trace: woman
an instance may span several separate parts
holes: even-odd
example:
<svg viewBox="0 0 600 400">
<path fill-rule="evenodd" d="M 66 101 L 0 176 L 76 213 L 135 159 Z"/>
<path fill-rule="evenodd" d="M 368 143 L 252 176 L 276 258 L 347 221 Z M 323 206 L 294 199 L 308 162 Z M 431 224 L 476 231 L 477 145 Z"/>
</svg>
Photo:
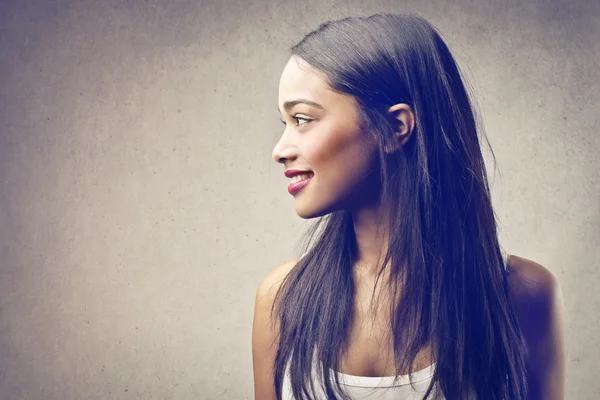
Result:
<svg viewBox="0 0 600 400">
<path fill-rule="evenodd" d="M 298 215 L 305 219 L 321 217 L 308 233 L 315 242 L 301 259 L 282 264 L 267 275 L 257 290 L 252 340 L 255 393 L 256 400 L 285 399 L 564 399 L 565 355 L 562 294 L 554 276 L 542 265 L 518 256 L 506 257 L 500 248 L 475 115 L 455 60 L 433 26 L 419 16 L 379 14 L 364 18 L 348 18 L 323 24 L 291 49 L 292 55 L 282 73 L 279 89 L 279 109 L 285 129 L 273 152 L 274 161 L 284 164 L 287 177 L 297 176 L 289 187 Z"/>
</svg>

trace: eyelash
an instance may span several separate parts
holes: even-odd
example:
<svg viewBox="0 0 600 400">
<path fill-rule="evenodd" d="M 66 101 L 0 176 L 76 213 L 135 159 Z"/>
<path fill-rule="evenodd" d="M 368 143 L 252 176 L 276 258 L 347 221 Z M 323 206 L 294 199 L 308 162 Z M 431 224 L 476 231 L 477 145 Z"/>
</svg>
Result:
<svg viewBox="0 0 600 400">
<path fill-rule="evenodd" d="M 290 117 L 298 122 L 297 123 L 296 127 L 297 126 L 303 125 L 313 120 L 309 119 L 300 117 L 292 116 Z M 302 120 L 306 121 L 305 123 L 301 124 L 300 124 L 298 120 Z M 279 120 L 283 123 L 282 124 L 286 125 L 286 122 L 281 119 Z"/>
</svg>

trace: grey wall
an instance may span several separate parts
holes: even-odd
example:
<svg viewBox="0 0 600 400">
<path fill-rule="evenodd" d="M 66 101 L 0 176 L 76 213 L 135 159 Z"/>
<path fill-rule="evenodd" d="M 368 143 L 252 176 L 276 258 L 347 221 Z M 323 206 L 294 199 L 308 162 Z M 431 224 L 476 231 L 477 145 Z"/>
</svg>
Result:
<svg viewBox="0 0 600 400">
<path fill-rule="evenodd" d="M 549 268 L 561 281 L 567 312 L 568 357 L 567 398 L 584 400 L 600 398 L 600 323 L 598 319 L 600 266 L 599 93 L 600 5 L 599 1 L 537 0 L 521 5 L 513 1 L 294 1 L 82 1 L 3 1 L 0 6 L 0 391 L 1 399 L 253 399 L 251 327 L 255 289 L 266 272 L 297 255 L 295 245 L 306 223 L 295 214 L 281 166 L 270 157 L 281 130 L 276 104 L 279 75 L 288 58 L 287 49 L 322 21 L 353 15 L 409 11 L 418 12 L 437 26 L 444 34 L 474 87 L 497 163 L 497 172 L 486 151 L 496 210 L 501 221 L 501 242 L 510 253 L 531 259 Z"/>
</svg>

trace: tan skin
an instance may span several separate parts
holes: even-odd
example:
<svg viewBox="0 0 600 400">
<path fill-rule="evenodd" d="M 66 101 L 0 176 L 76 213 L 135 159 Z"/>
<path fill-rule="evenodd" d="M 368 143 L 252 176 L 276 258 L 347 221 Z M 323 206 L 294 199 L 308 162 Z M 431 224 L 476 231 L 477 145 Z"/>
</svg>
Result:
<svg viewBox="0 0 600 400">
<path fill-rule="evenodd" d="M 370 302 L 377 269 L 387 248 L 386 233 L 376 231 L 386 222 L 385 213 L 375 197 L 367 198 L 358 194 L 376 192 L 373 180 L 365 178 L 375 165 L 376 142 L 358 128 L 357 105 L 353 97 L 333 92 L 327 86 L 324 76 L 299 59 L 291 57 L 282 74 L 279 89 L 279 107 L 286 125 L 285 131 L 273 151 L 273 158 L 287 169 L 310 170 L 315 174 L 310 183 L 293 197 L 297 214 L 303 218 L 313 218 L 343 209 L 352 211 L 359 255 L 353 271 L 356 284 L 355 303 L 355 316 L 350 329 L 348 353 L 341 363 L 340 372 L 360 376 L 395 376 L 391 333 L 388 328 L 389 315 L 384 312 L 373 313 Z M 548 269 L 530 260 L 513 255 L 510 260 L 509 286 L 512 303 L 531 351 L 527 364 L 532 399 L 564 400 L 565 396 L 566 358 L 564 303 L 561 290 L 556 279 Z M 278 343 L 270 347 L 279 328 L 277 320 L 273 331 L 269 317 L 274 296 L 282 280 L 298 260 L 291 260 L 270 271 L 260 284 L 256 293 L 252 341 L 255 400 L 275 400 L 275 389 L 273 385 L 273 365 Z M 389 108 L 389 115 L 397 124 L 397 142 L 386 147 L 386 151 L 395 151 L 405 144 L 414 130 L 415 114 L 408 104 L 396 104 Z M 425 345 L 418 355 L 414 370 L 423 369 L 435 362 L 429 348 Z M 377 310 L 386 310 L 389 303 L 385 291 L 386 275 L 376 284 L 382 300 L 378 303 Z M 321 106 L 299 103 L 286 110 L 284 102 L 298 99 L 310 100 Z"/>
</svg>

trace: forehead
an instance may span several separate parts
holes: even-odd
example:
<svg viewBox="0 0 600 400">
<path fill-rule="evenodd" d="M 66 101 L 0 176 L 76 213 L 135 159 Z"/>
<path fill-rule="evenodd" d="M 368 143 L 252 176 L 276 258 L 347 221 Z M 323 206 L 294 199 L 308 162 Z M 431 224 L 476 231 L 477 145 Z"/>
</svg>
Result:
<svg viewBox="0 0 600 400">
<path fill-rule="evenodd" d="M 308 99 L 319 102 L 325 102 L 334 94 L 329 88 L 327 84 L 325 75 L 297 57 L 292 56 L 284 68 L 279 83 L 279 108 L 282 109 L 283 102 L 300 98 Z"/>
</svg>

